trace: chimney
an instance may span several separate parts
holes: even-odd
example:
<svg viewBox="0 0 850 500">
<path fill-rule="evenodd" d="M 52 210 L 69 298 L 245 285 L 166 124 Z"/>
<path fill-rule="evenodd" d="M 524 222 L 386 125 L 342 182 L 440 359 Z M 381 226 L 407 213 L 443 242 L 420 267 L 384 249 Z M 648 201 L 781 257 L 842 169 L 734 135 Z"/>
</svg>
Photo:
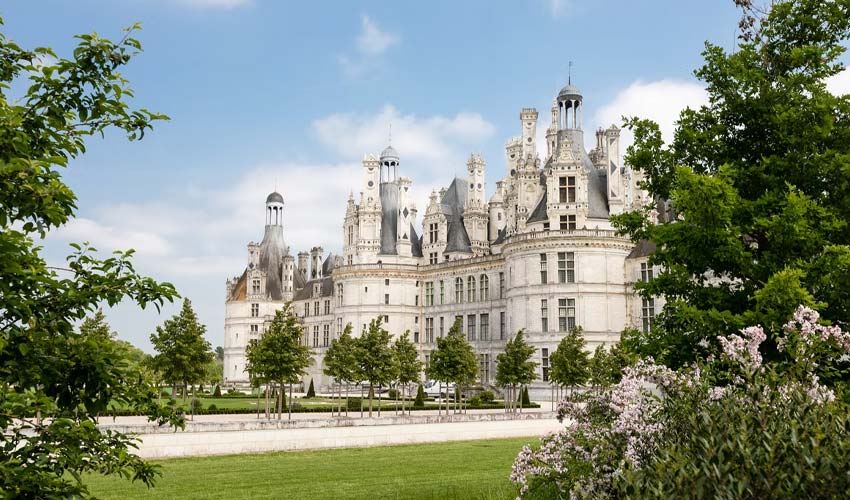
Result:
<svg viewBox="0 0 850 500">
<path fill-rule="evenodd" d="M 303 251 L 298 253 L 298 271 L 306 281 L 308 278 L 308 268 L 309 262 L 308 264 L 309 254 Z"/>
<path fill-rule="evenodd" d="M 313 247 L 311 250 L 310 255 L 312 263 L 311 270 L 311 278 L 313 279 L 322 278 L 322 271 L 323 249 L 322 247 Z"/>
</svg>

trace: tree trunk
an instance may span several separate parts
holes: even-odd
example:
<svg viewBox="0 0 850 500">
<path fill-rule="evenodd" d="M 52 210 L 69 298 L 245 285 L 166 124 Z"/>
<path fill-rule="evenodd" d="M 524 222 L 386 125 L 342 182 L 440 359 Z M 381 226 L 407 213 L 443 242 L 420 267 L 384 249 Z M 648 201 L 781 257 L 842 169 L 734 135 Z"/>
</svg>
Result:
<svg viewBox="0 0 850 500">
<path fill-rule="evenodd" d="M 195 388 L 193 384 L 192 389 L 192 397 L 190 402 L 191 412 L 191 418 L 192 422 L 194 420 L 195 402 L 196 395 L 195 394 Z"/>
<path fill-rule="evenodd" d="M 338 384 L 337 391 L 339 399 L 338 400 L 338 417 L 342 417 L 342 385 L 341 380 Z"/>
<path fill-rule="evenodd" d="M 258 383 L 257 388 L 257 418 L 259 421 L 260 417 L 260 387 Z"/>
<path fill-rule="evenodd" d="M 520 385 L 520 389 L 519 406 L 519 413 L 522 413 L 523 405 L 524 394 L 525 394 L 523 385 Z"/>
<path fill-rule="evenodd" d="M 382 384 L 379 384 L 378 401 L 377 415 L 379 419 L 381 416 L 381 400 Z"/>
<path fill-rule="evenodd" d="M 292 410 L 292 399 L 293 385 L 290 381 L 289 387 L 289 391 L 288 410 L 288 420 L 290 420 L 291 422 Z"/>
<path fill-rule="evenodd" d="M 361 394 L 360 415 L 361 413 L 360 418 L 363 418 L 364 414 L 363 406 L 362 402 L 363 396 L 363 392 L 364 388 L 361 382 L 360 387 L 361 385 Z"/>
</svg>

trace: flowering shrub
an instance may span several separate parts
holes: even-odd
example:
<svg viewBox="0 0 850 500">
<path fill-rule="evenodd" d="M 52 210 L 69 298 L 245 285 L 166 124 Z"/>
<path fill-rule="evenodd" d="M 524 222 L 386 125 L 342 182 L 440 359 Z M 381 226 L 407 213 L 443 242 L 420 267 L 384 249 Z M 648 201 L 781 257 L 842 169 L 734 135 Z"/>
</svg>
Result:
<svg viewBox="0 0 850 500">
<path fill-rule="evenodd" d="M 519 486 L 520 497 L 533 497 L 583 499 L 668 497 L 713 498 L 841 497 L 850 492 L 850 479 L 846 465 L 850 459 L 850 423 L 847 408 L 836 404 L 833 391 L 819 382 L 818 369 L 846 356 L 850 351 L 850 336 L 838 327 L 819 325 L 816 311 L 800 306 L 777 342 L 787 359 L 780 362 L 764 364 L 759 348 L 767 337 L 760 326 L 747 327 L 737 334 L 717 338 L 719 349 L 703 363 L 675 372 L 648 359 L 624 370 L 622 380 L 608 391 L 561 401 L 556 414 L 566 429 L 543 437 L 538 448 L 524 447 L 515 461 L 510 479 Z"/>
</svg>

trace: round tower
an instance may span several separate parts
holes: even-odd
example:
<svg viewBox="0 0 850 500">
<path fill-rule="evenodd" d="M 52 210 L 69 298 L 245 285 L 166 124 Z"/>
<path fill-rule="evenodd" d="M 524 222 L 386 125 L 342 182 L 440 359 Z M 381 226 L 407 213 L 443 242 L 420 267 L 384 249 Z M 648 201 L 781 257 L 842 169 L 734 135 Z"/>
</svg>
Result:
<svg viewBox="0 0 850 500">
<path fill-rule="evenodd" d="M 281 194 L 275 191 L 267 196 L 266 203 L 266 226 L 283 226 L 283 214 L 284 200 Z"/>
</svg>

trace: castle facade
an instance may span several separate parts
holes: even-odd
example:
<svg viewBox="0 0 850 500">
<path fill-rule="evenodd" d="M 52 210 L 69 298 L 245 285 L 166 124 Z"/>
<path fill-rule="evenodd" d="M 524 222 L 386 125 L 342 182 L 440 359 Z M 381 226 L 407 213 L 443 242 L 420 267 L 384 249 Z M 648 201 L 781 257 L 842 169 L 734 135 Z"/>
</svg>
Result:
<svg viewBox="0 0 850 500">
<path fill-rule="evenodd" d="M 245 350 L 250 339 L 259 338 L 276 310 L 291 302 L 304 327 L 304 342 L 314 350 L 314 363 L 304 381 L 313 379 L 318 390 L 332 383 L 322 373 L 323 352 L 350 322 L 355 336 L 375 317 L 383 317 L 385 328 L 395 336 L 409 330 L 426 366 L 438 337 L 445 335 L 457 317 L 461 318 L 464 332 L 480 360 L 479 382 L 486 386 L 494 382 L 496 358 L 510 338 L 523 328 L 528 341 L 537 349 L 538 379 L 532 387 L 532 396 L 547 396 L 549 357 L 571 326 L 582 326 L 589 348 L 616 342 L 625 327 L 649 328 L 660 305 L 634 294 L 633 283 L 652 275 L 646 259 L 652 248 L 616 234 L 609 216 L 643 206 L 649 201 L 637 185 L 639 179 L 621 164 L 619 128 L 597 129 L 595 149 L 586 152 L 582 127 L 583 97 L 577 88 L 569 84 L 560 91 L 552 107 L 542 152 L 536 140 L 538 112 L 530 107 L 519 112 L 521 135 L 506 143 L 506 166 L 492 196 L 486 196 L 487 165 L 480 155 L 469 156 L 467 174 L 430 193 L 421 228 L 417 228 L 417 207 L 410 195 L 412 179 L 400 176 L 402 157 L 390 145 L 378 156 L 364 156 L 359 199 L 349 198 L 342 225 L 342 254 L 326 256 L 320 246 L 293 256 L 283 238 L 283 198 L 277 191 L 267 197 L 265 234 L 262 242 L 248 244 L 248 263 L 242 274 L 227 281 L 226 296 L 224 380 L 227 385 L 247 385 Z"/>
</svg>

